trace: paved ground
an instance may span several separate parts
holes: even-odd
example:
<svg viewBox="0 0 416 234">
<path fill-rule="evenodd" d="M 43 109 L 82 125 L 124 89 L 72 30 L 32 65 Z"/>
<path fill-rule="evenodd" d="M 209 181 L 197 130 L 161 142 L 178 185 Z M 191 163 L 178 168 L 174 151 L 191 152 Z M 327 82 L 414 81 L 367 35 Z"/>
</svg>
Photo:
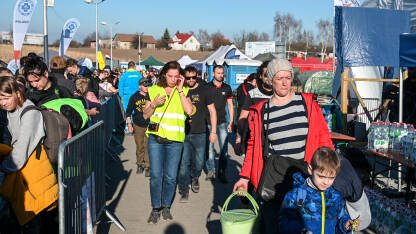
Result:
<svg viewBox="0 0 416 234">
<path fill-rule="evenodd" d="M 221 233 L 221 227 L 219 219 L 219 207 L 222 206 L 228 195 L 231 194 L 233 185 L 238 178 L 237 176 L 242 164 L 242 158 L 232 155 L 229 163 L 228 178 L 230 182 L 226 185 L 215 182 L 205 181 L 205 173 L 201 176 L 200 183 L 201 188 L 199 194 L 190 193 L 190 198 L 188 203 L 179 203 L 179 194 L 177 193 L 171 209 L 174 220 L 167 222 L 162 220 L 156 225 L 147 224 L 146 222 L 151 210 L 149 184 L 149 179 L 135 173 L 136 168 L 135 161 L 135 146 L 133 136 L 126 136 L 123 144 L 124 150 L 120 156 L 121 164 L 108 159 L 107 166 L 107 171 L 110 171 L 111 182 L 107 188 L 107 195 L 109 200 L 108 207 L 120 220 L 126 229 L 126 233 L 166 233 L 173 234 L 188 233 L 192 234 L 197 233 Z M 123 233 L 116 225 L 105 222 L 101 222 L 97 227 L 97 233 Z M 236 208 L 239 204 L 239 200 L 237 197 L 230 206 Z M 114 146 L 114 151 L 121 150 Z"/>
<path fill-rule="evenodd" d="M 119 153 L 121 162 L 117 162 L 107 157 L 106 165 L 108 173 L 111 178 L 108 182 L 107 190 L 108 210 L 117 216 L 126 229 L 126 232 L 122 232 L 115 224 L 103 221 L 96 226 L 96 233 L 105 234 L 131 233 L 180 234 L 202 234 L 206 233 L 215 234 L 221 233 L 220 214 L 220 210 L 225 200 L 232 191 L 232 187 L 237 180 L 240 169 L 243 162 L 242 158 L 234 155 L 229 146 L 230 159 L 227 174 L 230 183 L 225 185 L 217 182 L 205 181 L 205 173 L 203 173 L 200 179 L 201 190 L 198 194 L 190 192 L 190 198 L 188 203 L 179 203 L 179 194 L 177 194 L 172 205 L 171 211 L 174 219 L 168 222 L 162 220 L 156 225 L 147 224 L 146 222 L 151 210 L 149 184 L 149 179 L 135 173 L 136 169 L 135 160 L 135 146 L 133 137 L 129 135 L 124 138 L 123 143 L 123 147 L 117 146 L 111 147 L 112 151 Z M 229 206 L 231 209 L 239 207 L 239 199 L 237 198 L 232 200 Z M 373 233 L 370 230 L 362 233 Z"/>
</svg>

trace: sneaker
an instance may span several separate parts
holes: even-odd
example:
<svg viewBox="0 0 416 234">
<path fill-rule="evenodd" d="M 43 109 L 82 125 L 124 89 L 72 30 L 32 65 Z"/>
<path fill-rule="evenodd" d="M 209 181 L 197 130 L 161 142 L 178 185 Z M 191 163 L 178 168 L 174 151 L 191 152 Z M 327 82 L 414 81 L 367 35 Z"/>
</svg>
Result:
<svg viewBox="0 0 416 234">
<path fill-rule="evenodd" d="M 188 202 L 189 198 L 189 190 L 184 190 L 186 191 L 179 191 L 180 196 L 181 194 L 180 201 L 178 202 L 184 203 Z"/>
<path fill-rule="evenodd" d="M 145 177 L 150 177 L 150 168 L 146 168 L 145 171 Z"/>
<path fill-rule="evenodd" d="M 199 187 L 200 189 L 198 178 L 192 178 L 191 188 L 194 193 L 198 193 L 199 191 Z"/>
<path fill-rule="evenodd" d="M 147 222 L 150 224 L 155 224 L 159 221 L 160 217 L 160 211 L 159 211 L 155 209 L 152 210 Z"/>
<path fill-rule="evenodd" d="M 205 180 L 215 180 L 215 172 L 211 170 L 209 170 L 206 176 Z"/>
<path fill-rule="evenodd" d="M 166 207 L 164 207 L 161 212 L 162 214 L 163 219 L 166 220 L 172 220 L 173 218 L 170 212 L 170 208 Z"/>
<path fill-rule="evenodd" d="M 138 165 L 137 166 L 136 174 L 142 174 L 144 170 L 144 168 L 142 166 Z"/>
<path fill-rule="evenodd" d="M 221 183 L 226 184 L 228 183 L 227 178 L 226 180 L 225 172 L 221 170 L 219 170 L 218 173 L 218 178 Z"/>
</svg>

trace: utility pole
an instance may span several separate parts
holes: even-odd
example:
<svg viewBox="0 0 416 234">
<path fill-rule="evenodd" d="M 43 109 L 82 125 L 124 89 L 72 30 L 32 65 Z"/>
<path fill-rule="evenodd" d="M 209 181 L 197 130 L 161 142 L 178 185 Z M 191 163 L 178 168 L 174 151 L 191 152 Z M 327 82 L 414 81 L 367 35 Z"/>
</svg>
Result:
<svg viewBox="0 0 416 234">
<path fill-rule="evenodd" d="M 49 69 L 49 62 L 48 45 L 48 30 L 47 13 L 47 0 L 43 0 L 43 26 L 44 38 L 43 36 L 44 42 L 44 61 L 47 65 Z"/>
</svg>

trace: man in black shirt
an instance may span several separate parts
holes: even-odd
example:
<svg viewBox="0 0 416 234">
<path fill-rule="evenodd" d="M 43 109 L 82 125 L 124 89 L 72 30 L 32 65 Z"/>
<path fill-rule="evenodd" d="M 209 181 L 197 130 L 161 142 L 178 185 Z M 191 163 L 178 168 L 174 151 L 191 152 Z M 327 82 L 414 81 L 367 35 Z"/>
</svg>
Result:
<svg viewBox="0 0 416 234">
<path fill-rule="evenodd" d="M 220 150 L 219 166 L 218 175 L 218 179 L 223 183 L 227 183 L 225 175 L 225 170 L 227 166 L 228 158 L 228 149 L 227 145 L 228 143 L 227 130 L 230 134 L 232 131 L 234 112 L 233 103 L 232 101 L 233 97 L 232 91 L 230 86 L 223 81 L 224 77 L 224 69 L 221 65 L 216 65 L 213 70 L 213 74 L 214 78 L 212 82 L 208 83 L 205 87 L 213 89 L 213 93 L 210 94 L 214 96 L 214 103 L 217 114 L 217 126 L 216 130 L 212 125 L 207 125 L 210 131 L 217 134 Z M 209 148 L 209 157 L 207 161 L 206 166 L 208 170 L 207 179 L 215 179 L 215 159 L 214 161 L 215 154 L 214 143 L 210 143 Z M 226 110 L 225 108 L 228 103 L 229 123 L 227 124 L 226 114 Z"/>
<path fill-rule="evenodd" d="M 150 119 L 144 119 L 143 113 L 145 106 L 147 93 L 148 89 L 152 84 L 151 79 L 147 78 L 141 78 L 139 81 L 139 86 L 140 90 L 135 93 L 130 97 L 126 111 L 126 120 L 129 132 L 133 133 L 134 131 L 134 135 L 136 146 L 136 160 L 137 167 L 136 174 L 142 174 L 145 170 L 145 176 L 150 178 L 150 163 L 148 154 L 147 143 L 147 138 L 145 134 L 149 120 Z M 133 116 L 133 118 L 130 117 Z"/>
<path fill-rule="evenodd" d="M 236 152 L 245 153 L 245 148 L 248 137 L 248 124 L 247 120 L 249 113 L 249 108 L 254 105 L 265 99 L 270 99 L 273 94 L 272 88 L 266 74 L 268 62 L 263 62 L 260 66 L 257 71 L 257 87 L 248 91 L 248 95 L 245 96 L 244 104 L 242 105 L 240 114 L 239 115 L 237 127 L 238 127 L 236 142 Z"/>
<path fill-rule="evenodd" d="M 199 179 L 204 165 L 206 148 L 207 111 L 209 112 L 211 124 L 215 130 L 216 129 L 217 119 L 213 97 L 206 87 L 197 82 L 197 70 L 193 67 L 190 66 L 185 68 L 185 77 L 187 84 L 190 88 L 188 94 L 193 104 L 196 108 L 195 114 L 187 118 L 185 125 L 186 138 L 184 144 L 183 152 L 178 177 L 178 184 L 179 192 L 181 196 L 180 201 L 185 203 L 188 199 L 189 193 L 189 184 L 191 184 L 191 188 L 194 193 L 199 193 Z M 215 142 L 216 138 L 215 132 L 210 132 L 209 137 L 210 142 Z"/>
</svg>

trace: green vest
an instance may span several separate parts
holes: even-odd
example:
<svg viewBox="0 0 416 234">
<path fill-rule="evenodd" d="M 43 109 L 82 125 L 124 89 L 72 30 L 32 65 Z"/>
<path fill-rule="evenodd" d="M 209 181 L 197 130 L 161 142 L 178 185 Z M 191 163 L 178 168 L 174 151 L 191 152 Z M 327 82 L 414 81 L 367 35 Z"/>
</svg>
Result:
<svg viewBox="0 0 416 234">
<path fill-rule="evenodd" d="M 61 106 L 66 105 L 68 105 L 75 109 L 80 115 L 82 119 L 83 122 L 81 127 L 83 128 L 86 124 L 88 120 L 88 116 L 86 112 L 85 113 L 85 108 L 81 100 L 69 98 L 59 98 L 61 99 L 56 99 L 45 103 L 41 106 L 51 109 L 55 111 L 60 112 Z"/>
<path fill-rule="evenodd" d="M 153 134 L 174 141 L 180 142 L 184 142 L 185 138 L 185 121 L 186 117 L 180 98 L 180 94 L 175 86 L 168 100 L 167 98 L 163 105 L 157 107 L 154 112 L 150 119 L 151 122 L 159 123 L 160 119 L 165 111 L 165 113 L 160 123 L 158 132 L 152 132 L 147 130 L 145 135 Z M 148 88 L 148 93 L 152 102 L 159 93 L 161 98 L 161 96 L 167 96 L 164 88 L 157 85 Z M 183 90 L 185 97 L 190 89 L 187 87 L 183 87 Z M 167 105 L 170 99 L 171 100 L 168 107 Z"/>
</svg>

